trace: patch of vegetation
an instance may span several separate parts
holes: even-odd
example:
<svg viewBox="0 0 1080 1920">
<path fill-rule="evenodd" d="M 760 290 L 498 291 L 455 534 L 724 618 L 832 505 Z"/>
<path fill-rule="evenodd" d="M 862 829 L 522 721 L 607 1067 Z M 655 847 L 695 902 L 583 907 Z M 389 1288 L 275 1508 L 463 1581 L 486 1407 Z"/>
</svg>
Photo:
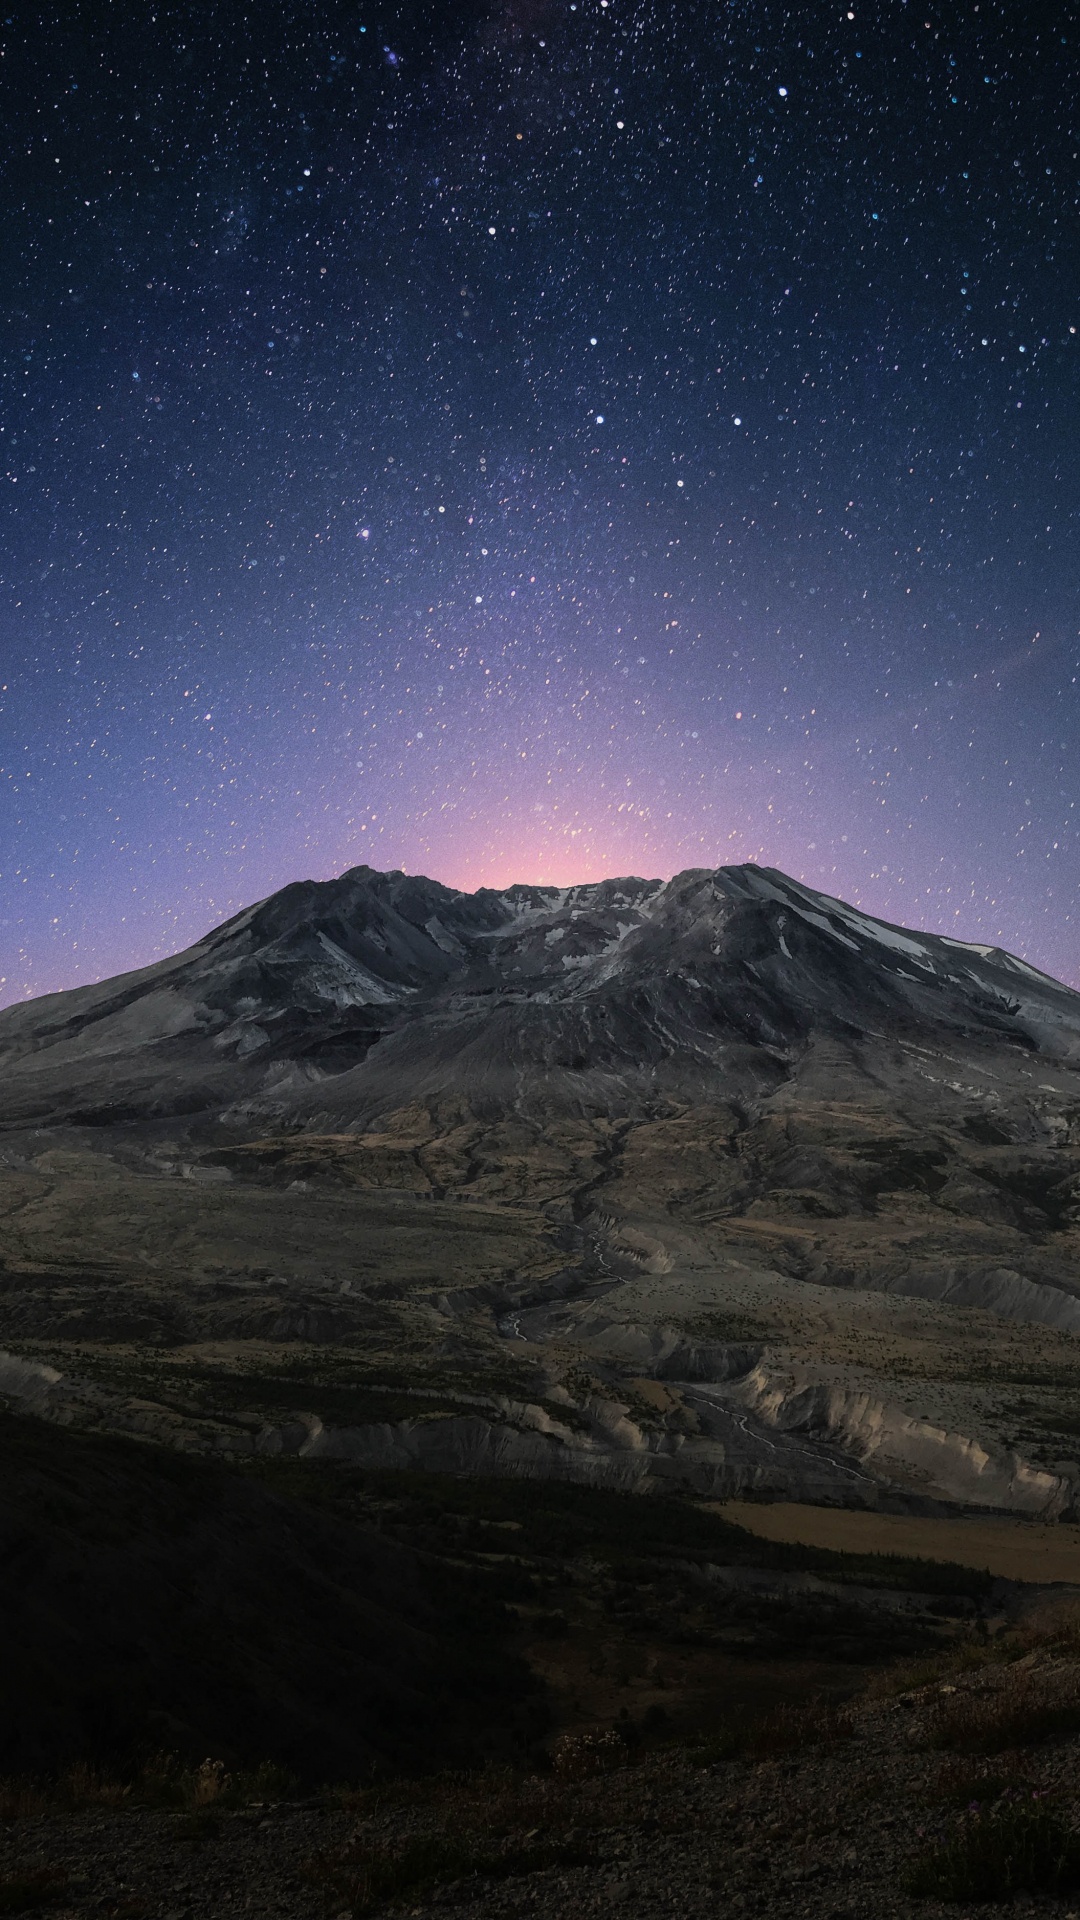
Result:
<svg viewBox="0 0 1080 1920">
<path fill-rule="evenodd" d="M 1051 1412 L 1029 1413 L 1027 1416 L 1035 1428 L 1043 1430 L 1030 1437 L 1037 1439 L 1044 1438 L 1047 1433 L 1074 1436 L 1080 1434 L 1080 1413 L 1075 1411 L 1067 1412 Z"/>
<path fill-rule="evenodd" d="M 296 1794 L 300 1783 L 287 1769 L 267 1760 L 254 1769 L 228 1771 L 223 1762 L 208 1759 L 194 1767 L 173 1754 L 162 1753 L 122 1771 L 97 1768 L 81 1762 L 52 1776 L 0 1778 L 0 1819 L 8 1821 L 56 1811 L 68 1812 L 86 1808 L 173 1808 L 189 1815 L 280 1802 Z"/>
<path fill-rule="evenodd" d="M 557 1780 L 571 1782 L 606 1773 L 626 1764 L 628 1753 L 627 1740 L 616 1730 L 602 1731 L 584 1731 L 565 1735 L 556 1743 L 552 1757 L 553 1772 Z"/>
<path fill-rule="evenodd" d="M 1058 1336 L 1058 1341 L 1064 1348 L 1076 1342 L 1077 1360 L 1073 1362 L 1034 1367 L 1018 1364 L 1012 1357 L 997 1359 L 988 1355 L 981 1364 L 972 1363 L 963 1377 L 974 1381 L 995 1382 L 1010 1386 L 1058 1389 L 1070 1393 L 1075 1393 L 1080 1363 L 1080 1342 L 1075 1334 L 1063 1333 Z"/>
<path fill-rule="evenodd" d="M 849 1711 L 832 1701 L 819 1700 L 800 1705 L 783 1705 L 768 1712 L 723 1725 L 711 1738 L 691 1746 L 690 1755 L 702 1765 L 709 1766 L 736 1759 L 763 1760 L 804 1752 L 812 1748 L 830 1748 L 851 1737 L 853 1722 Z"/>
<path fill-rule="evenodd" d="M 449 1367 L 420 1354 L 405 1364 L 396 1364 L 380 1354 L 373 1362 L 369 1351 L 345 1348 L 291 1351 L 281 1359 L 282 1371 L 315 1384 L 336 1382 L 379 1391 L 424 1392 L 434 1396 L 460 1394 L 462 1380 L 461 1368 Z M 487 1365 L 471 1358 L 468 1368 L 468 1391 L 477 1397 L 502 1395 L 535 1398 L 532 1383 L 536 1372 L 531 1366 Z M 205 1378 L 218 1378 L 216 1369 L 206 1368 Z M 266 1361 L 260 1358 L 260 1369 Z"/>
<path fill-rule="evenodd" d="M 343 1803 L 363 1824 L 351 1844 L 309 1862 L 309 1875 L 330 1894 L 329 1912 L 367 1913 L 370 1904 L 397 1897 L 472 1875 L 498 1878 L 587 1863 L 593 1858 L 592 1835 L 647 1818 L 657 1825 L 653 1774 L 638 1765 L 642 1755 L 631 1730 L 600 1727 L 567 1733 L 554 1743 L 549 1770 L 524 1774 L 506 1768 L 385 1781 L 341 1796 Z M 424 1830 L 395 1845 L 380 1839 L 388 1814 L 405 1808 Z M 595 1792 L 601 1775 L 608 1778 L 608 1791 Z"/>
<path fill-rule="evenodd" d="M 946 1839 L 917 1862 L 908 1879 L 908 1890 L 917 1896 L 950 1901 L 1005 1901 L 1022 1894 L 1054 1898 L 1080 1888 L 1080 1837 L 1044 1794 L 1009 1790 L 990 1803 L 974 1803 L 961 1814 Z"/>
<path fill-rule="evenodd" d="M 808 1659 L 870 1666 L 926 1645 L 934 1632 L 926 1623 L 864 1601 L 850 1601 L 829 1592 L 772 1592 L 716 1586 L 708 1592 L 708 1611 L 725 1648 L 747 1660 Z"/>
<path fill-rule="evenodd" d="M 223 1762 L 207 1759 L 196 1767 L 187 1766 L 174 1755 L 160 1755 L 146 1765 L 133 1783 L 134 1797 L 144 1805 L 173 1806 L 195 1810 L 212 1806 L 220 1810 L 286 1800 L 299 1790 L 299 1782 L 287 1769 L 273 1762 L 264 1761 L 257 1768 L 228 1771 Z"/>
<path fill-rule="evenodd" d="M 259 1364 L 237 1369 L 172 1361 L 149 1355 L 133 1358 L 81 1347 L 63 1351 L 36 1343 L 7 1342 L 11 1350 L 64 1371 L 73 1371 L 113 1392 L 152 1400 L 175 1412 L 198 1418 L 256 1416 L 271 1423 L 299 1410 L 316 1413 L 331 1425 L 352 1426 L 491 1410 L 487 1403 L 499 1397 L 539 1401 L 528 1373 L 496 1368 L 470 1370 L 467 1391 L 460 1386 L 461 1375 L 438 1367 L 381 1365 L 339 1350 L 260 1356 Z M 552 1415 L 568 1424 L 589 1425 L 574 1410 L 541 1401 Z"/>
<path fill-rule="evenodd" d="M 0 1914 L 20 1914 L 56 1904 L 62 1900 L 68 1877 L 65 1870 L 44 1867 L 0 1880 Z"/>
<path fill-rule="evenodd" d="M 982 1639 L 968 1639 L 960 1644 L 892 1668 L 879 1678 L 873 1689 L 875 1693 L 890 1696 L 909 1694 L 931 1685 L 958 1671 L 964 1672 L 1017 1657 L 1016 1651 L 1003 1640 L 992 1642 Z"/>
<path fill-rule="evenodd" d="M 955 1691 L 940 1698 L 930 1716 L 927 1743 L 936 1748 L 969 1753 L 996 1753 L 1070 1738 L 1080 1732 L 1080 1692 L 1074 1677 L 1069 1685 L 1030 1671 L 1008 1673 L 1001 1685 L 988 1692 Z"/>
<path fill-rule="evenodd" d="M 930 1655 L 892 1667 L 873 1682 L 870 1694 L 890 1696 L 910 1694 L 942 1682 L 953 1682 L 960 1676 L 990 1668 L 1016 1668 L 996 1697 L 999 1703 L 1029 1700 L 1080 1712 L 1080 1677 L 1075 1670 L 1067 1674 L 1033 1664 L 1038 1655 L 1062 1655 L 1075 1661 L 1080 1651 L 1080 1605 L 1068 1601 L 1050 1614 L 989 1638 L 981 1621 L 967 1637 Z M 964 1691 L 962 1697 L 951 1684 L 937 1703 L 937 1711 L 944 1711 L 948 1701 L 960 1716 L 966 1711 L 965 1702 L 992 1701 L 995 1696 Z"/>
<path fill-rule="evenodd" d="M 1000 1765 L 991 1767 L 966 1760 L 952 1760 L 945 1763 L 937 1777 L 928 1787 L 927 1794 L 930 1800 L 958 1810 L 969 1809 L 973 1805 L 985 1805 L 999 1800 L 1006 1794 L 1023 1796 L 1034 1792 L 1033 1782 L 1014 1770 Z"/>
<path fill-rule="evenodd" d="M 741 1343 L 758 1344 L 776 1335 L 775 1324 L 762 1318 L 732 1309 L 728 1311 L 714 1311 L 682 1320 L 678 1323 L 682 1331 L 695 1340 L 714 1340 L 720 1343 Z"/>
<path fill-rule="evenodd" d="M 336 1426 L 351 1426 L 457 1414 L 474 1409 L 449 1395 L 403 1390 L 373 1382 L 329 1380 L 283 1372 L 239 1374 L 205 1372 L 197 1385 L 205 1397 L 205 1412 L 254 1411 L 276 1420 L 298 1409 L 317 1412 L 323 1420 Z M 194 1382 L 183 1382 L 189 1391 Z"/>
</svg>

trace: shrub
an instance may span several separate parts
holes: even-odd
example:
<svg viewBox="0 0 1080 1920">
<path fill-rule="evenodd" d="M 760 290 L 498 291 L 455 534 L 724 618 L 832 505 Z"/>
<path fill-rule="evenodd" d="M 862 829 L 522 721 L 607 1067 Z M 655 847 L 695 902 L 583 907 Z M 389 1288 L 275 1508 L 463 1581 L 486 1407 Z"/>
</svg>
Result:
<svg viewBox="0 0 1080 1920">
<path fill-rule="evenodd" d="M 1015 1770 L 999 1766 L 991 1768 L 967 1759 L 956 1759 L 944 1763 L 936 1779 L 928 1784 L 927 1796 L 930 1800 L 958 1810 L 970 1808 L 974 1802 L 982 1805 L 996 1801 L 1008 1793 L 1024 1795 L 1034 1791 L 1033 1783 Z"/>
<path fill-rule="evenodd" d="M 16 1777 L 0 1780 L 0 1820 L 14 1820 L 53 1810 L 67 1811 L 89 1806 L 148 1806 L 191 1811 L 214 1806 L 225 1808 L 285 1799 L 296 1790 L 296 1779 L 282 1767 L 265 1761 L 255 1769 L 228 1774 L 223 1762 L 207 1759 L 197 1766 L 188 1765 L 174 1754 L 157 1754 L 123 1776 L 78 1762 L 59 1775 L 39 1779 Z"/>
<path fill-rule="evenodd" d="M 8 1777 L 0 1781 L 0 1820 L 9 1821 L 35 1816 L 46 1811 L 49 1803 L 48 1796 L 44 1788 L 34 1780 L 17 1777 Z"/>
<path fill-rule="evenodd" d="M 1003 1901 L 1021 1893 L 1054 1897 L 1080 1888 L 1080 1835 L 1066 1825 L 1058 1811 L 1041 1794 L 1008 1791 L 990 1805 L 974 1803 L 960 1817 L 951 1836 L 917 1863 L 908 1880 L 908 1890 L 915 1895 L 951 1901 Z"/>
<path fill-rule="evenodd" d="M 144 1764 L 126 1791 L 135 1804 L 194 1810 L 216 1807 L 222 1809 L 288 1798 L 296 1787 L 296 1780 L 285 1769 L 271 1762 L 264 1762 L 254 1769 L 229 1773 L 222 1761 L 208 1758 L 196 1766 L 187 1765 L 175 1754 L 158 1754 Z"/>
<path fill-rule="evenodd" d="M 690 1757 L 704 1768 L 718 1765 L 740 1756 L 740 1736 L 738 1730 L 729 1723 L 721 1725 L 713 1734 L 697 1740 L 689 1750 Z"/>
<path fill-rule="evenodd" d="M 815 1746 L 832 1746 L 852 1735 L 852 1721 L 849 1713 L 829 1702 L 817 1701 L 803 1706 L 781 1706 L 748 1727 L 742 1739 L 742 1749 L 748 1758 L 763 1759 L 799 1752 Z"/>
<path fill-rule="evenodd" d="M 936 1682 L 945 1681 L 958 1672 L 977 1670 L 992 1664 L 1003 1664 L 1010 1656 L 1015 1658 L 1015 1651 L 1002 1640 L 991 1642 L 972 1639 L 887 1670 L 871 1682 L 868 1691 L 871 1697 L 889 1698 L 917 1691 Z"/>
<path fill-rule="evenodd" d="M 1013 1670 L 1006 1675 L 1001 1685 L 988 1692 L 959 1691 L 941 1697 L 931 1711 L 927 1731 L 928 1743 L 933 1747 L 972 1753 L 992 1753 L 1068 1738 L 1080 1731 L 1080 1699 L 1075 1680 L 1068 1687 L 1028 1671 Z"/>
<path fill-rule="evenodd" d="M 0 1880 L 0 1914 L 21 1914 L 57 1902 L 68 1879 L 65 1870 L 42 1868 Z"/>
<path fill-rule="evenodd" d="M 628 1755 L 627 1742 L 619 1732 L 608 1731 L 586 1731 L 562 1736 L 556 1744 L 552 1756 L 552 1770 L 558 1780 L 579 1780 L 610 1771 L 626 1764 Z"/>
<path fill-rule="evenodd" d="M 30 1817 L 55 1808 L 69 1810 L 84 1806 L 119 1806 L 130 1796 L 131 1788 L 113 1774 L 80 1762 L 73 1765 L 63 1773 L 50 1779 L 11 1777 L 0 1780 L 0 1819 L 11 1820 Z"/>
</svg>

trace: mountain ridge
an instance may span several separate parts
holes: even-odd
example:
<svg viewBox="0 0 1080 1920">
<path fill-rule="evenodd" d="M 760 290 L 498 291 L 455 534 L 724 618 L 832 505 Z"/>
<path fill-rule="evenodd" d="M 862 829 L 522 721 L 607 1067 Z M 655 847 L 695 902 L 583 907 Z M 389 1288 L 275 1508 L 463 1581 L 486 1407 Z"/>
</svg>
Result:
<svg viewBox="0 0 1080 1920">
<path fill-rule="evenodd" d="M 766 1068 L 816 1035 L 878 1039 L 946 1027 L 969 1044 L 999 1040 L 1070 1062 L 1080 1044 L 1080 995 L 1008 953 L 882 922 L 767 868 L 689 869 L 667 881 L 624 878 L 567 888 L 516 887 L 466 893 L 417 876 L 358 867 L 329 882 L 296 882 L 225 921 L 183 952 L 130 974 L 19 1005 L 0 1014 L 0 1067 L 8 1078 L 4 1121 L 46 1117 L 30 1089 L 62 1061 L 65 1080 L 87 1088 L 94 1059 L 129 1062 L 126 1109 L 169 1113 L 168 1078 L 186 1046 L 188 1071 L 178 1073 L 174 1112 L 194 1114 L 227 1105 L 230 1077 L 250 1100 L 269 1069 L 279 1083 L 286 1062 L 299 1082 L 338 1079 L 330 1110 L 347 1125 L 372 1116 L 380 1104 L 380 1068 L 389 1057 L 390 1078 L 412 1073 L 423 1096 L 440 1091 L 439 1077 L 419 1074 L 407 1030 L 420 1025 L 428 1053 L 450 1057 L 442 1088 L 460 1063 L 474 1073 L 476 1026 L 502 1022 L 490 1045 L 489 1084 L 500 1049 L 522 1067 L 564 1076 L 560 1094 L 567 1105 L 612 1107 L 611 1073 L 645 1066 L 669 1093 L 703 1061 L 723 1071 L 723 1048 L 756 1047 Z M 88 1102 L 61 1100 L 52 1117 L 79 1124 L 93 1116 Z M 297 1084 L 293 1102 L 298 1120 L 314 1106 Z M 129 1069 L 149 1048 L 157 1051 L 153 1072 Z M 341 1111 L 345 1085 L 357 1096 L 352 1122 Z M 34 1105 L 19 1115 L 22 1084 Z"/>
</svg>

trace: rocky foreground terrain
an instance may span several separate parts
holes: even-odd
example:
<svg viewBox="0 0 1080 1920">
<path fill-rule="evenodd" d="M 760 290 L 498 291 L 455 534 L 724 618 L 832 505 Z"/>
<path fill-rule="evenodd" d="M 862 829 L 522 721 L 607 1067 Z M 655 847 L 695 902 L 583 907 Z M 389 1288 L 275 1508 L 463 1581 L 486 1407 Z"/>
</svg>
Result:
<svg viewBox="0 0 1080 1920">
<path fill-rule="evenodd" d="M 42 1903 L 60 1920 L 88 1914 L 216 1920 L 233 1913 L 306 1920 L 384 1913 L 460 1916 L 460 1920 L 514 1920 L 523 1912 L 555 1920 L 578 1914 L 737 1916 L 756 1913 L 810 1920 L 934 1920 L 999 1911 L 1003 1899 L 1056 1920 L 1073 1920 L 1080 1905 L 1080 1679 L 1075 1623 L 1058 1619 L 968 1646 L 961 1658 L 888 1674 L 869 1697 L 840 1710 L 819 1704 L 718 1728 L 712 1739 L 638 1755 L 608 1736 L 564 1739 L 546 1772 L 451 1775 L 289 1800 L 246 1796 L 211 1762 L 186 1776 L 183 1802 L 139 1805 L 102 1779 L 81 1782 L 81 1803 L 62 1812 L 9 1792 L 0 1839 L 0 1899 L 9 1913 Z"/>
</svg>

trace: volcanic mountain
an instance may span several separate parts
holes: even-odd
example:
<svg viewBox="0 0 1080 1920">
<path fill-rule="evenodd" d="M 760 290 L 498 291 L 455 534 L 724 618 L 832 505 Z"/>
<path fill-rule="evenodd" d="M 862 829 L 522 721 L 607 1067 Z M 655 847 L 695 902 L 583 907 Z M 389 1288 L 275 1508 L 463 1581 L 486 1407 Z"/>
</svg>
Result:
<svg viewBox="0 0 1080 1920">
<path fill-rule="evenodd" d="M 1003 951 L 887 925 L 770 870 L 747 865 L 559 889 L 527 886 L 465 894 L 422 878 L 358 868 L 333 881 L 288 886 L 169 961 L 0 1015 L 0 1322 L 9 1399 L 55 1418 L 162 1435 L 208 1451 L 281 1450 L 384 1464 L 540 1475 L 724 1494 L 747 1489 L 844 1504 L 915 1503 L 1053 1515 L 1071 1511 L 1080 1481 L 1073 1396 L 1080 1329 L 1080 996 Z M 221 1368 L 243 1351 L 248 1385 L 222 1387 Z M 184 1366 L 185 1397 L 168 1399 L 160 1375 Z"/>
<path fill-rule="evenodd" d="M 888 926 L 766 869 L 748 866 L 683 872 L 669 882 L 626 879 L 561 889 L 524 887 L 464 894 L 422 878 L 358 868 L 333 881 L 295 884 L 237 916 L 177 957 L 116 979 L 10 1009 L 0 1019 L 4 1125 L 97 1126 L 176 1119 L 237 1125 L 257 1115 L 310 1125 L 318 1119 L 356 1128 L 411 1100 L 456 1102 L 488 1115 L 517 1111 L 637 1119 L 672 1101 L 753 1098 L 806 1078 L 826 1051 L 864 1085 L 887 1075 L 894 1051 L 959 1049 L 980 1083 L 972 1097 L 989 1114 L 1002 1078 L 1011 1086 L 1035 1058 L 1070 1071 L 1080 1048 L 1080 997 L 1005 952 Z"/>
</svg>

